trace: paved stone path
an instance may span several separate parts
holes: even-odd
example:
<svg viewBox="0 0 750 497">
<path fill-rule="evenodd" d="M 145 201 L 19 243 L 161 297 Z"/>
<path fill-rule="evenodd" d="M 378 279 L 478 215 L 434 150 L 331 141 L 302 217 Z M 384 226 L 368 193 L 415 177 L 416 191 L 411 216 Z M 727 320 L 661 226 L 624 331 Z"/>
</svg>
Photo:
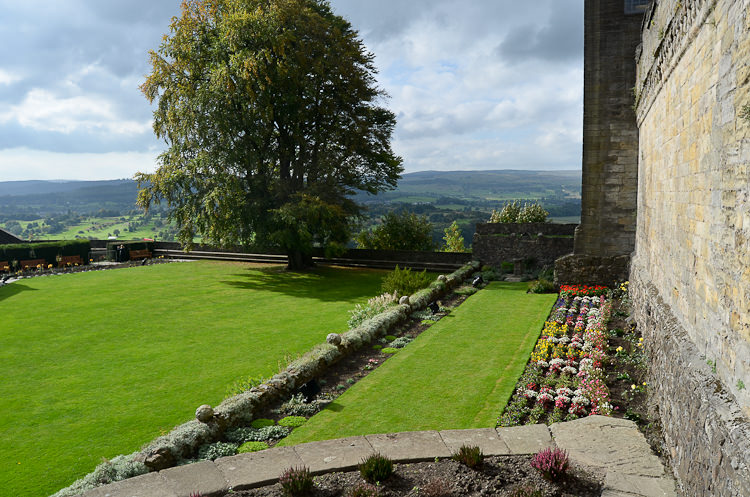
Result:
<svg viewBox="0 0 750 497">
<path fill-rule="evenodd" d="M 275 483 L 280 473 L 289 467 L 307 466 L 314 474 L 355 469 L 363 458 L 374 452 L 379 452 L 398 462 L 417 462 L 449 457 L 462 445 L 476 445 L 488 456 L 533 454 L 546 447 L 557 447 L 567 450 L 573 462 L 599 469 L 605 473 L 605 488 L 601 497 L 676 497 L 674 478 L 664 473 L 665 469 L 633 422 L 601 416 L 593 416 L 570 422 L 547 425 L 533 425 L 509 428 L 429 431 L 362 436 L 302 444 L 292 447 L 283 447 L 202 462 L 151 473 L 98 488 L 84 493 L 83 497 L 188 497 L 197 491 L 203 497 L 219 496 L 230 489 L 241 490 Z"/>
</svg>

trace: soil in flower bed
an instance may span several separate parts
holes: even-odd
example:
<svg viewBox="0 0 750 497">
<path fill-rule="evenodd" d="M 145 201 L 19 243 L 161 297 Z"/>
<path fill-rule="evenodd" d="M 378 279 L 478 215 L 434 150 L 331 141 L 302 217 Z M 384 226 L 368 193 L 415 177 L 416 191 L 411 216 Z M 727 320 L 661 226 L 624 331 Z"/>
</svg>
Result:
<svg viewBox="0 0 750 497">
<path fill-rule="evenodd" d="M 602 495 L 603 476 L 577 468 L 571 468 L 566 476 L 555 482 L 544 480 L 538 471 L 530 466 L 531 456 L 486 457 L 481 467 L 474 470 L 450 459 L 428 462 L 394 465 L 394 474 L 378 486 L 379 497 L 416 496 L 440 497 L 455 496 L 572 497 L 593 497 Z M 358 471 L 332 473 L 314 477 L 315 489 L 310 495 L 314 497 L 334 497 L 345 496 L 354 486 L 366 484 Z M 231 497 L 284 497 L 281 485 L 277 484 L 250 490 L 232 492 Z"/>
</svg>

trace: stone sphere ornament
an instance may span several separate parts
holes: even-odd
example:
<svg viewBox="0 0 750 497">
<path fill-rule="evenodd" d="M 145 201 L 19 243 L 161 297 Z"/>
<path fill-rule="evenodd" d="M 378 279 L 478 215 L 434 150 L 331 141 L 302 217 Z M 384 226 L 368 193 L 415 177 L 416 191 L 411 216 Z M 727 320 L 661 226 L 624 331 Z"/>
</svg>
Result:
<svg viewBox="0 0 750 497">
<path fill-rule="evenodd" d="M 399 304 L 402 305 L 409 305 L 409 296 L 402 296 L 399 300 Z"/>
<path fill-rule="evenodd" d="M 339 346 L 341 344 L 342 340 L 340 335 L 336 333 L 329 333 L 326 338 L 326 342 L 330 344 L 335 346 Z"/>
<path fill-rule="evenodd" d="M 214 416 L 214 411 L 210 405 L 200 405 L 196 410 L 195 417 L 199 422 L 206 423 L 212 420 Z"/>
<path fill-rule="evenodd" d="M 441 274 L 441 275 L 438 276 L 437 280 L 441 282 L 446 282 L 447 279 L 446 276 Z"/>
</svg>

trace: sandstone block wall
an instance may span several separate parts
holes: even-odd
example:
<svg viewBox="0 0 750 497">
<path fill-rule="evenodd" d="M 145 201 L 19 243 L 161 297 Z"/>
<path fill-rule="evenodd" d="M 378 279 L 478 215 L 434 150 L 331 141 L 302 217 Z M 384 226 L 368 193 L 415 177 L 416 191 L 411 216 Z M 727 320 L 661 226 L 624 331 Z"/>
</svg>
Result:
<svg viewBox="0 0 750 497">
<path fill-rule="evenodd" d="M 750 122 L 741 117 L 743 107 L 750 103 L 750 0 L 662 0 L 645 16 L 637 63 L 636 108 L 639 131 L 638 207 L 635 254 L 631 262 L 631 287 L 634 294 L 636 319 L 652 352 L 652 392 L 659 406 L 667 440 L 673 446 L 674 465 L 685 495 L 750 495 L 750 440 L 747 427 L 750 416 L 750 183 Z"/>
<path fill-rule="evenodd" d="M 573 236 L 576 225 L 570 224 L 528 223 L 485 223 L 476 225 L 476 232 L 472 242 L 473 258 L 487 264 L 499 267 L 502 262 L 510 262 L 521 259 L 534 262 L 537 267 L 541 267 L 553 264 L 557 258 L 569 253 L 573 250 Z"/>
<path fill-rule="evenodd" d="M 585 0 L 585 44 L 582 191 L 582 204 L 581 223 L 576 234 L 575 254 L 611 257 L 631 253 L 634 247 L 636 219 L 637 157 L 638 131 L 633 110 L 632 90 L 635 73 L 634 53 L 638 43 L 642 14 L 625 14 L 625 0 Z"/>
</svg>

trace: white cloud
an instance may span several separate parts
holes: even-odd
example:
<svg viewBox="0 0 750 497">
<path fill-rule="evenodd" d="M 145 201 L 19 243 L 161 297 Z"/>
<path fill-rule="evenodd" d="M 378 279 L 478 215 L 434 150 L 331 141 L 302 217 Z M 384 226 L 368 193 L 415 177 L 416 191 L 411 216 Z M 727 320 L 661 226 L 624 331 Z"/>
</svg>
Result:
<svg viewBox="0 0 750 497">
<path fill-rule="evenodd" d="M 10 106 L 10 109 L 0 114 L 0 122 L 15 121 L 22 126 L 38 131 L 49 131 L 67 134 L 77 131 L 102 132 L 124 135 L 142 134 L 148 132 L 150 128 L 150 122 L 140 122 L 119 118 L 114 111 L 111 101 L 95 95 L 82 95 L 70 97 L 60 97 L 47 90 L 38 88 L 30 90 L 20 104 Z"/>
<path fill-rule="evenodd" d="M 74 153 L 70 154 L 32 150 L 25 148 L 10 149 L 0 150 L 0 177 L 3 181 L 26 180 L 30 178 L 44 180 L 66 179 L 71 180 L 100 180 L 118 178 L 132 178 L 136 172 L 153 172 L 156 167 L 157 152 L 134 152 L 93 154 L 85 153 Z"/>
<path fill-rule="evenodd" d="M 1 69 L 0 70 L 0 85 L 4 85 L 7 86 L 19 81 L 22 79 L 20 75 L 11 73 L 11 72 Z"/>
</svg>

